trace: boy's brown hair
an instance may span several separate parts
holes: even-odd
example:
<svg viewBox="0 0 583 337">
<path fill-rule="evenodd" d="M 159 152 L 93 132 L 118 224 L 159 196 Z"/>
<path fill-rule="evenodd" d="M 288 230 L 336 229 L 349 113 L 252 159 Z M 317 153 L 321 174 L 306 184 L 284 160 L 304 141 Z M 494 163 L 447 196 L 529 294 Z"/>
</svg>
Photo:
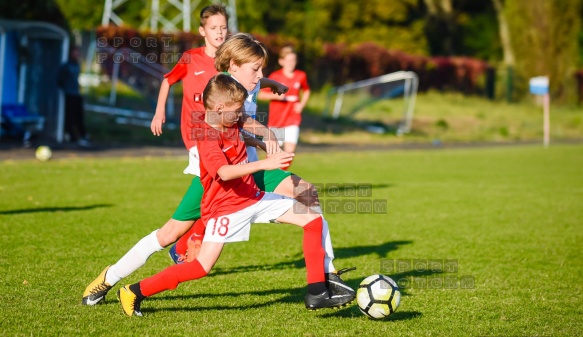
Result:
<svg viewBox="0 0 583 337">
<path fill-rule="evenodd" d="M 203 27 L 206 23 L 207 19 L 211 16 L 218 15 L 223 15 L 226 19 L 228 24 L 229 15 L 225 6 L 219 3 L 217 3 L 205 7 L 201 10 L 200 15 L 200 26 Z"/>
<path fill-rule="evenodd" d="M 292 54 L 297 54 L 292 46 L 285 46 L 283 47 L 282 47 L 278 54 L 280 59 L 282 59 L 286 57 L 287 55 Z"/>
<path fill-rule="evenodd" d="M 262 67 L 265 67 L 268 61 L 269 54 L 264 44 L 254 38 L 251 34 L 245 33 L 237 33 L 228 37 L 224 43 L 217 49 L 215 56 L 215 68 L 219 71 L 228 71 L 231 59 L 237 65 L 241 65 L 245 63 L 253 62 L 259 59 L 263 59 Z"/>
<path fill-rule="evenodd" d="M 203 102 L 206 110 L 212 110 L 219 101 L 227 105 L 231 105 L 235 103 L 244 103 L 244 102 L 248 96 L 248 93 L 244 86 L 229 75 L 219 73 L 211 78 L 207 84 L 203 92 Z"/>
</svg>

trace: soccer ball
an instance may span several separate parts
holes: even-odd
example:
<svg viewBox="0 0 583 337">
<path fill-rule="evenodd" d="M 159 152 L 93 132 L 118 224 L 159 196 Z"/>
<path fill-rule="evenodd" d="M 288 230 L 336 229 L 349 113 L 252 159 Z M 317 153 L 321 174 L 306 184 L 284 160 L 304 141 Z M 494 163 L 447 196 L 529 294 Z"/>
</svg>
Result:
<svg viewBox="0 0 583 337">
<path fill-rule="evenodd" d="M 42 145 L 44 146 L 39 146 L 36 150 L 35 155 L 38 160 L 43 161 L 47 161 L 51 158 L 52 154 L 50 147 L 46 146 Z"/>
<path fill-rule="evenodd" d="M 361 282 L 356 295 L 358 307 L 362 313 L 372 319 L 383 319 L 396 311 L 400 303 L 401 294 L 397 285 L 392 279 L 384 275 L 376 274 L 378 275 L 372 275 L 366 278 Z"/>
</svg>

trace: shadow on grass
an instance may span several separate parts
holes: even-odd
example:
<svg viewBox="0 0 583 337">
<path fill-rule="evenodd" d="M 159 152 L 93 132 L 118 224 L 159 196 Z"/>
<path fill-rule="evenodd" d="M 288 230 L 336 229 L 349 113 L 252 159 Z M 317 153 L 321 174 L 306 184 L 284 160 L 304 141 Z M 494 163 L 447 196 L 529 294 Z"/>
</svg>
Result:
<svg viewBox="0 0 583 337">
<path fill-rule="evenodd" d="M 363 316 L 359 309 L 357 305 L 349 305 L 349 306 L 333 312 L 329 312 L 321 315 L 320 317 L 324 318 L 337 317 L 350 318 Z M 395 321 L 410 320 L 422 316 L 422 312 L 412 311 L 403 311 L 401 312 L 397 311 L 385 319 L 379 320 L 367 319 L 370 321 L 375 321 L 380 323 L 385 322 L 391 321 Z"/>
<path fill-rule="evenodd" d="M 160 308 L 160 309 L 149 307 L 147 298 L 142 304 L 141 311 L 145 313 L 160 311 L 194 311 L 217 310 L 236 310 L 260 308 L 266 307 L 280 303 L 285 303 L 303 305 L 303 299 L 305 292 L 305 288 L 301 287 L 285 288 L 257 291 L 229 292 L 205 294 L 183 295 L 174 296 L 154 297 L 154 299 L 163 301 L 176 300 L 190 300 L 204 298 L 237 297 L 250 295 L 253 296 L 267 296 L 272 298 L 276 295 L 281 295 L 281 297 L 263 302 L 244 305 L 232 305 L 235 302 L 231 300 L 221 303 L 232 303 L 228 305 L 198 306 L 195 302 L 192 306 L 186 307 Z"/>
<path fill-rule="evenodd" d="M 112 207 L 112 204 L 97 204 L 93 205 L 82 206 L 60 207 L 45 207 L 25 209 L 21 209 L 0 211 L 0 215 L 5 215 L 20 214 L 31 213 L 54 212 L 62 212 L 81 211 L 90 210 L 98 208 Z"/>
<path fill-rule="evenodd" d="M 167 296 L 157 298 L 157 297 L 152 298 L 161 301 L 190 300 L 226 297 L 231 297 L 236 298 L 242 296 L 267 296 L 272 298 L 276 295 L 281 295 L 281 297 L 259 303 L 236 305 L 231 304 L 237 301 L 228 301 L 231 305 L 223 305 L 201 306 L 194 302 L 192 306 L 184 307 L 170 307 L 158 308 L 148 305 L 149 300 L 146 299 L 142 304 L 141 311 L 144 313 L 154 313 L 158 311 L 187 311 L 236 310 L 241 310 L 262 308 L 281 303 L 293 305 L 304 306 L 303 299 L 305 292 L 305 288 L 301 287 L 285 288 L 267 290 L 243 292 L 231 292 L 207 294 Z M 363 315 L 354 301 L 345 307 L 340 309 L 323 309 L 316 311 L 323 318 L 336 317 L 351 318 Z M 410 320 L 422 316 L 422 313 L 414 311 L 406 311 L 400 312 L 398 311 L 383 320 L 379 320 L 379 322 Z M 262 301 L 260 298 L 254 301 Z"/>
<path fill-rule="evenodd" d="M 335 258 L 352 258 L 365 255 L 375 254 L 382 258 L 386 257 L 391 251 L 397 250 L 399 246 L 412 243 L 412 241 L 406 240 L 402 241 L 392 241 L 377 245 L 334 248 Z M 298 258 L 290 261 L 284 261 L 268 265 L 255 265 L 241 266 L 233 268 L 215 268 L 209 276 L 230 274 L 235 273 L 277 270 L 304 268 L 305 264 L 303 256 L 300 255 Z"/>
<path fill-rule="evenodd" d="M 232 305 L 235 301 L 228 300 L 229 305 L 197 306 L 195 303 L 192 307 L 152 308 L 148 306 L 148 300 L 144 301 L 145 306 L 142 306 L 142 311 L 146 313 L 160 311 L 190 311 L 213 310 L 235 310 L 261 308 L 280 303 L 287 303 L 304 306 L 303 301 L 305 293 L 305 287 L 293 287 L 255 291 L 231 292 L 184 295 L 154 297 L 153 299 L 164 301 L 175 300 L 188 300 L 206 298 L 210 298 L 250 296 L 258 296 L 261 303 L 256 303 L 237 305 Z M 336 257 L 351 258 L 364 255 L 375 254 L 382 258 L 386 257 L 390 252 L 396 250 L 402 245 L 411 244 L 410 240 L 384 242 L 380 245 L 375 245 L 335 248 Z M 215 268 L 208 277 L 238 273 L 292 269 L 300 269 L 305 267 L 303 256 L 293 260 L 266 265 L 257 265 L 241 266 L 234 268 Z M 326 315 L 345 317 L 352 317 L 360 313 L 354 302 L 347 307 Z M 420 313 L 402 312 L 393 314 L 389 320 L 398 320 L 411 319 L 421 315 Z M 344 273 L 343 278 L 348 285 L 356 289 L 361 281 L 361 277 L 347 279 Z M 261 297 L 269 297 L 268 301 L 261 301 Z M 406 277 L 402 272 L 399 276 Z"/>
</svg>

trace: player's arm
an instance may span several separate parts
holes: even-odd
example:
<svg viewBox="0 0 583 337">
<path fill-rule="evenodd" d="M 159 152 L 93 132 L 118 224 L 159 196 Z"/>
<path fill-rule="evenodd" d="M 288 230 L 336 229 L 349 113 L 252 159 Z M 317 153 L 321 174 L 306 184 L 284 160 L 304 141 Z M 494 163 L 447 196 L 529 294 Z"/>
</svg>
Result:
<svg viewBox="0 0 583 337">
<path fill-rule="evenodd" d="M 285 94 L 289 89 L 288 87 L 276 81 L 269 78 L 261 78 L 260 81 L 260 88 L 262 89 L 266 88 L 270 88 L 274 96 Z M 259 94 L 259 98 L 261 99 L 261 91 Z"/>
<path fill-rule="evenodd" d="M 226 181 L 242 177 L 263 170 L 271 170 L 279 168 L 284 168 L 289 166 L 289 162 L 293 159 L 293 154 L 285 152 L 280 152 L 265 159 L 245 164 L 225 165 L 221 166 L 217 171 L 217 175 L 224 181 Z"/>
<path fill-rule="evenodd" d="M 254 137 L 244 137 L 245 146 L 256 147 L 260 148 L 267 153 L 267 151 L 266 144 L 262 141 L 261 141 Z"/>
<path fill-rule="evenodd" d="M 304 90 L 301 95 L 301 99 L 294 107 L 294 111 L 297 113 L 301 113 L 303 110 L 309 99 L 310 95 L 310 90 Z"/>
<path fill-rule="evenodd" d="M 287 101 L 287 96 L 283 94 L 279 94 L 262 90 L 258 92 L 258 99 L 261 100 L 267 100 L 271 101 L 272 100 L 283 101 Z"/>
<path fill-rule="evenodd" d="M 170 86 L 184 78 L 187 74 L 187 65 L 189 61 L 189 57 L 187 54 L 183 54 L 179 61 L 170 72 L 165 75 L 160 88 L 157 102 L 156 111 L 151 123 L 151 130 L 154 135 L 158 136 L 162 134 L 162 127 L 165 122 L 166 108 L 166 104 L 170 88 Z"/>
<path fill-rule="evenodd" d="M 281 151 L 276 137 L 274 133 L 262 124 L 253 118 L 245 114 L 242 115 L 240 124 L 241 128 L 245 131 L 254 135 L 262 137 L 266 145 L 266 151 L 268 155 L 270 155 Z M 243 134 L 244 138 L 248 138 L 244 131 Z"/>
<path fill-rule="evenodd" d="M 151 129 L 152 133 L 156 136 L 160 136 L 162 133 L 162 127 L 165 122 L 165 117 L 166 113 L 165 109 L 170 87 L 170 85 L 167 78 L 164 78 L 161 84 L 157 102 L 156 111 L 151 123 Z"/>
</svg>

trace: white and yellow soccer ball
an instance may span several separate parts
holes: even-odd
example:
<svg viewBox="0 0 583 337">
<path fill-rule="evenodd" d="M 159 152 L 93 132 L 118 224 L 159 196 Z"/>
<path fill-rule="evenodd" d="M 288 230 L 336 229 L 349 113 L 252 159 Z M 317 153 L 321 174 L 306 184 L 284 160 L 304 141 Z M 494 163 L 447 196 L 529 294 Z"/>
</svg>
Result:
<svg viewBox="0 0 583 337">
<path fill-rule="evenodd" d="M 361 282 L 356 295 L 358 307 L 363 314 L 372 319 L 384 319 L 396 311 L 400 303 L 401 294 L 397 285 L 394 280 L 384 275 L 376 274 L 366 278 Z"/>
<path fill-rule="evenodd" d="M 50 147 L 43 145 L 41 146 L 40 146 L 36 149 L 35 156 L 38 160 L 42 161 L 46 161 L 50 160 L 52 156 L 52 152 L 50 148 Z"/>
</svg>

